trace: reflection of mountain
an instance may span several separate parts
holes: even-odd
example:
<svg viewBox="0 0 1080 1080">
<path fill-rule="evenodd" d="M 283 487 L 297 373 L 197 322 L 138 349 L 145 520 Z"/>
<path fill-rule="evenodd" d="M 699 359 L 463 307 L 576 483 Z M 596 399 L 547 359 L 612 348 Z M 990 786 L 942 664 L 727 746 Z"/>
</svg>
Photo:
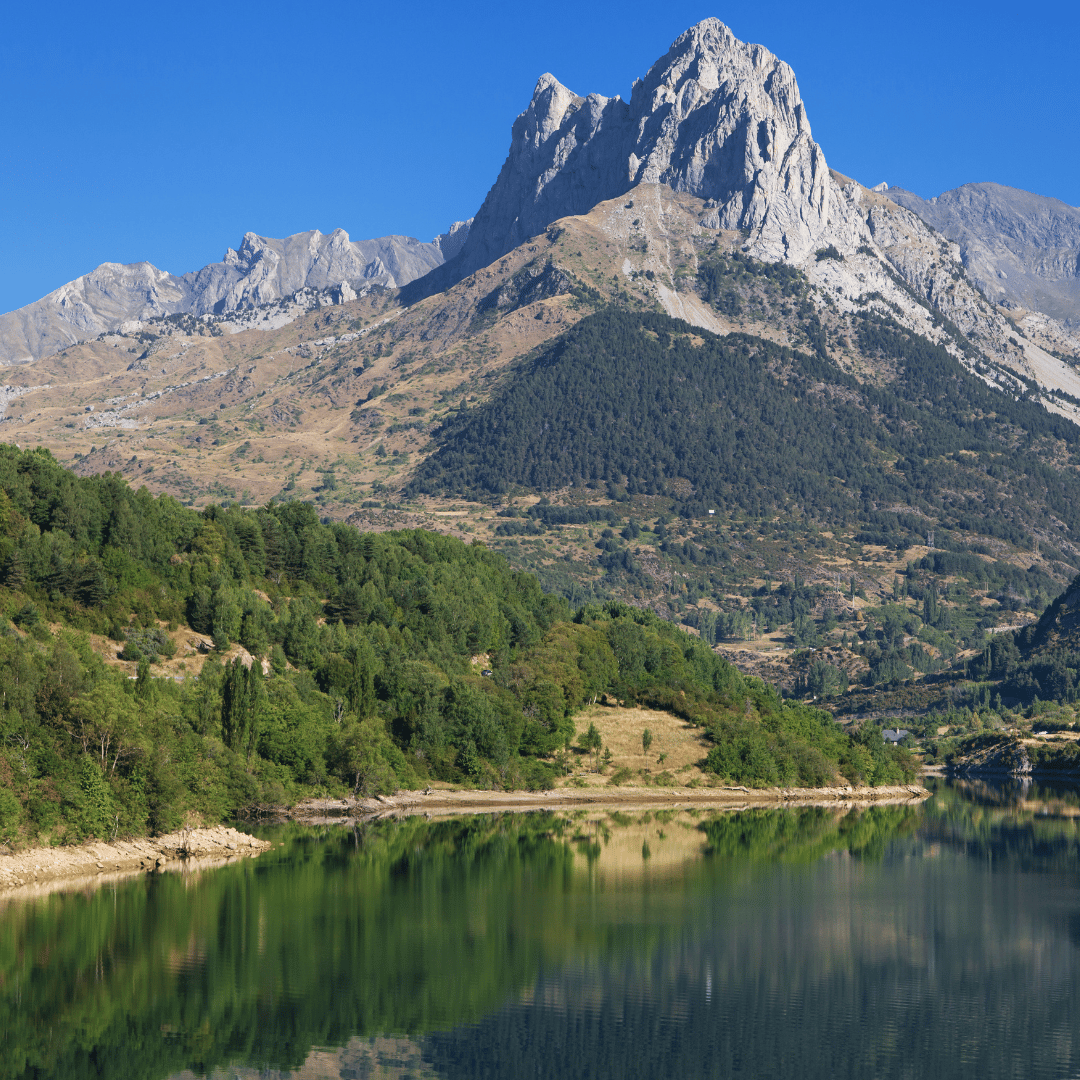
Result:
<svg viewBox="0 0 1080 1080">
<path fill-rule="evenodd" d="M 356 834 L 340 829 L 281 832 L 286 845 L 265 858 L 186 882 L 170 875 L 146 878 L 115 889 L 8 907 L 0 924 L 0 1079 L 31 1076 L 161 1078 L 187 1068 L 197 1075 L 275 1075 L 403 1078 L 409 1075 L 551 1077 L 765 1075 L 898 1075 L 898 1062 L 910 1059 L 914 1075 L 935 1075 L 932 1046 L 955 1065 L 965 1029 L 977 1035 L 972 1061 L 994 1075 L 991 1058 L 1012 1037 L 1037 1066 L 1048 1045 L 1070 1056 L 1075 1020 L 1066 999 L 1079 980 L 1069 934 L 1076 897 L 1071 882 L 1043 873 L 1037 895 L 1025 893 L 1026 874 L 1005 861 L 999 874 L 978 844 L 985 825 L 1010 811 L 981 812 L 952 798 L 930 823 L 939 844 L 922 839 L 928 814 L 921 808 L 879 807 L 855 814 L 816 809 L 719 815 L 573 816 L 538 814 L 426 822 L 422 818 L 382 822 Z M 945 835 L 948 822 L 973 841 L 968 850 Z"/>
<path fill-rule="evenodd" d="M 423 1038 L 424 1057 L 448 1080 L 526 1076 L 572 1080 L 750 1077 L 978 1077 L 1073 1075 L 1080 1024 L 1067 991 L 1077 982 L 1077 954 L 1062 934 L 1035 919 L 1009 924 L 1016 907 L 1003 895 L 983 896 L 977 866 L 953 879 L 955 865 L 943 866 L 919 888 L 911 889 L 908 868 L 898 862 L 868 888 L 854 889 L 860 904 L 833 906 L 851 884 L 839 864 L 809 886 L 802 873 L 781 872 L 786 904 L 749 890 L 735 904 L 715 904 L 709 929 L 641 955 L 606 956 L 603 965 L 547 974 L 539 981 L 535 997 L 566 1000 L 567 1007 L 513 1004 L 478 1023 Z M 1022 949 L 1006 947 L 1002 955 L 983 956 L 984 930 L 999 933 L 1004 944 L 1022 940 L 1035 928 L 1039 938 Z M 819 939 L 815 931 L 839 924 L 851 931 L 848 947 L 840 947 L 832 932 Z M 988 928 L 981 921 L 991 905 L 1000 914 Z"/>
</svg>

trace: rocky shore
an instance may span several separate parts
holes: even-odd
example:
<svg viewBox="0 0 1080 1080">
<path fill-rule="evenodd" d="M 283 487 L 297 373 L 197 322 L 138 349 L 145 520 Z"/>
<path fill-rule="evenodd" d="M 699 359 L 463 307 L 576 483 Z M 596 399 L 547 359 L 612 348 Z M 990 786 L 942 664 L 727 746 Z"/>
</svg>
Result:
<svg viewBox="0 0 1080 1080">
<path fill-rule="evenodd" d="M 128 876 L 137 872 L 161 872 L 210 868 L 242 858 L 255 856 L 270 848 L 271 844 L 229 827 L 186 829 L 159 837 L 133 840 L 94 841 L 74 847 L 34 848 L 18 854 L 0 854 L 0 894 L 43 895 L 60 887 L 96 883 Z"/>
<path fill-rule="evenodd" d="M 742 810 L 755 807 L 804 806 L 850 807 L 918 802 L 931 794 L 918 784 L 871 788 L 863 787 L 756 789 L 741 787 L 706 788 L 561 788 L 545 792 L 430 789 L 362 799 L 311 799 L 281 812 L 277 819 L 309 824 L 337 823 L 421 814 L 431 817 L 471 813 L 495 813 L 588 808 L 593 810 L 638 808 Z M 183 830 L 160 837 L 107 842 L 93 841 L 75 847 L 35 848 L 16 854 L 0 853 L 0 897 L 32 897 L 67 888 L 95 885 L 141 873 L 190 872 L 218 867 L 242 858 L 255 857 L 273 845 L 230 827 L 221 827 Z"/>
</svg>

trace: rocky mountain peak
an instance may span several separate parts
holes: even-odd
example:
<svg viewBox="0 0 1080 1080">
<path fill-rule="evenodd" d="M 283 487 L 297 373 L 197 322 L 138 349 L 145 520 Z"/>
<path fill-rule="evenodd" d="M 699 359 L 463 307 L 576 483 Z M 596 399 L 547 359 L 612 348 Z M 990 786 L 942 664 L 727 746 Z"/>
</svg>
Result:
<svg viewBox="0 0 1080 1080">
<path fill-rule="evenodd" d="M 522 116 L 525 129 L 523 141 L 534 147 L 539 147 L 560 129 L 568 114 L 581 107 L 583 100 L 563 85 L 550 73 L 545 73 L 538 80 L 529 106 Z"/>
<path fill-rule="evenodd" d="M 317 229 L 276 240 L 247 231 L 236 249 L 228 248 L 222 260 L 178 277 L 144 262 L 128 265 L 105 263 L 32 304 L 0 316 L 0 364 L 24 362 L 58 352 L 75 343 L 145 320 L 181 312 L 203 315 L 248 311 L 280 300 L 303 289 L 330 290 L 337 297 L 354 296 L 370 287 L 399 287 L 421 277 L 457 254 L 468 234 L 470 222 L 457 222 L 429 244 L 407 236 L 395 235 L 355 242 L 341 228 L 324 235 Z"/>
<path fill-rule="evenodd" d="M 810 251 L 823 230 L 828 215 L 829 179 L 824 156 L 812 136 L 793 71 L 764 47 L 741 42 L 718 19 L 707 19 L 683 33 L 635 86 L 629 102 L 596 94 L 579 96 L 549 74 L 541 75 L 527 109 L 514 122 L 509 156 L 475 220 L 449 276 L 462 277 L 501 256 L 561 217 L 585 213 L 602 201 L 620 196 L 640 183 L 659 183 L 712 201 L 711 225 L 749 230 L 752 250 L 765 257 L 799 259 Z"/>
<path fill-rule="evenodd" d="M 1007 307 L 1040 311 L 1074 328 L 1080 324 L 1080 212 L 1062 201 L 993 183 L 970 183 L 927 200 L 900 188 L 888 188 L 889 199 L 915 213 L 949 239 L 959 244 L 965 267 L 988 297 Z"/>
</svg>

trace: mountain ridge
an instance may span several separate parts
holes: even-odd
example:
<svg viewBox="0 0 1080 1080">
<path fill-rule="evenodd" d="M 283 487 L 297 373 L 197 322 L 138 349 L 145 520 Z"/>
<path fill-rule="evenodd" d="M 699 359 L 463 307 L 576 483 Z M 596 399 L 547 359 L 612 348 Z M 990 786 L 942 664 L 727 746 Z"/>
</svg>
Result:
<svg viewBox="0 0 1080 1080">
<path fill-rule="evenodd" d="M 988 296 L 1007 307 L 1036 310 L 1056 319 L 1072 330 L 1080 327 L 1080 209 L 1057 199 L 990 182 L 966 184 L 928 200 L 896 186 L 887 188 L 886 197 L 914 212 L 949 239 L 958 243 L 966 269 Z"/>
<path fill-rule="evenodd" d="M 0 417 L 6 439 L 47 444 L 84 475 L 112 471 L 190 504 L 310 501 L 321 516 L 370 529 L 408 523 L 490 543 L 572 600 L 619 598 L 687 622 L 713 643 L 792 625 L 796 649 L 829 645 L 828 662 L 875 687 L 914 671 L 937 676 L 957 651 L 980 648 L 985 628 L 1008 629 L 1017 612 L 1036 610 L 1080 565 L 1072 482 L 1080 433 L 1080 352 L 1060 348 L 982 293 L 965 268 L 960 247 L 887 195 L 828 169 L 787 66 L 711 21 L 679 39 L 627 101 L 577 95 L 546 77 L 519 122 L 501 177 L 452 258 L 398 291 L 373 289 L 352 297 L 335 282 L 347 238 L 298 233 L 293 252 L 247 242 L 209 269 L 205 312 L 155 317 L 6 373 Z M 618 446 L 606 417 L 577 409 L 583 400 L 630 410 L 633 394 L 577 365 L 563 403 L 546 390 L 542 437 L 531 407 L 491 408 L 505 390 L 524 393 L 528 372 L 589 331 L 572 329 L 604 309 L 652 319 L 633 334 L 638 364 L 664 407 L 622 418 Z M 550 464 L 515 463 L 492 432 L 548 443 Z M 722 386 L 697 340 L 753 375 Z M 454 477 L 484 453 L 495 484 L 460 484 Z M 292 259 L 302 265 L 310 295 L 272 299 L 295 282 L 282 268 Z M 827 451 L 843 443 L 839 428 L 859 435 L 835 469 Z M 922 626 L 890 608 L 924 599 Z M 438 457 L 453 431 L 461 433 L 456 460 Z M 463 269 L 513 240 L 521 241 L 467 274 Z M 724 63 L 743 72 L 722 94 Z M 682 336 L 682 360 L 657 342 Z M 591 154 L 607 171 L 590 188 Z M 631 125 L 633 101 L 640 100 L 644 128 Z"/>
<path fill-rule="evenodd" d="M 21 309 L 0 315 L 0 364 L 23 363 L 50 355 L 72 345 L 150 319 L 187 312 L 198 316 L 248 310 L 286 298 L 302 289 L 321 290 L 336 289 L 339 297 L 378 287 L 395 289 L 425 274 L 459 252 L 469 230 L 470 222 L 454 222 L 448 230 L 427 244 L 408 236 L 392 235 L 371 240 L 352 241 L 343 229 L 324 234 L 315 229 L 277 240 L 248 231 L 237 249 L 228 248 L 221 261 L 179 276 L 144 262 L 125 264 L 106 262 Z"/>
<path fill-rule="evenodd" d="M 428 282 L 429 291 L 439 290 L 498 258 L 560 218 L 587 212 L 600 202 L 625 194 L 637 185 L 657 183 L 710 200 L 709 216 L 715 228 L 750 229 L 755 254 L 804 256 L 824 227 L 828 200 L 828 174 L 822 149 L 813 141 L 793 70 L 762 46 L 742 43 L 717 19 L 710 18 L 688 29 L 635 85 L 629 102 L 595 93 L 583 97 L 569 90 L 550 74 L 540 76 L 528 107 L 513 123 L 510 151 L 499 176 L 477 213 L 460 255 Z"/>
</svg>

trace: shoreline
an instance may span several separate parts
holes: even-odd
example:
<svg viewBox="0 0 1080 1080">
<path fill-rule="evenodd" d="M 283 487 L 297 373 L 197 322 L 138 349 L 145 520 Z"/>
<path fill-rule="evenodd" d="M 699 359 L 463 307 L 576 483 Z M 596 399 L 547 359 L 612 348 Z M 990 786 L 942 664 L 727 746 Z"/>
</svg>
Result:
<svg viewBox="0 0 1080 1080">
<path fill-rule="evenodd" d="M 399 791 L 393 795 L 359 799 L 312 799 L 299 803 L 285 815 L 285 820 L 313 824 L 349 820 L 367 820 L 419 815 L 444 816 L 460 813 L 526 812 L 578 808 L 711 808 L 734 811 L 756 807 L 807 806 L 851 806 L 921 802 L 933 794 L 923 786 L 914 783 L 874 788 L 776 788 L 754 789 L 738 786 L 718 788 L 560 788 L 542 792 L 462 790 Z"/>
<path fill-rule="evenodd" d="M 983 778 L 1008 779 L 1024 782 L 1060 780 L 1060 782 L 1075 785 L 1080 784 L 1080 770 L 1062 770 L 1034 768 L 1022 771 L 1000 767 L 961 767 L 945 768 L 943 775 L 953 779 L 979 779 Z"/>
<path fill-rule="evenodd" d="M 461 790 L 400 791 L 391 796 L 356 799 L 311 799 L 264 821 L 289 821 L 299 824 L 341 824 L 423 815 L 430 818 L 469 814 L 517 813 L 580 809 L 714 809 L 734 812 L 753 808 L 806 807 L 854 808 L 861 806 L 918 803 L 930 797 L 931 791 L 914 784 L 873 788 L 753 789 L 742 787 L 706 788 L 561 788 L 545 792 Z M 243 858 L 256 857 L 274 845 L 228 826 L 182 830 L 156 838 L 113 841 L 92 841 L 73 847 L 37 847 L 15 854 L 0 854 L 0 902 L 43 896 L 62 889 L 90 888 L 143 873 L 189 873 L 226 865 Z"/>
<path fill-rule="evenodd" d="M 60 889 L 92 887 L 104 882 L 125 879 L 139 873 L 190 872 L 229 864 L 241 858 L 254 857 L 271 848 L 272 844 L 230 827 L 220 826 L 179 831 L 158 837 L 111 841 L 91 841 L 72 847 L 35 847 L 19 853 L 0 855 L 0 898 L 43 896 Z"/>
</svg>

